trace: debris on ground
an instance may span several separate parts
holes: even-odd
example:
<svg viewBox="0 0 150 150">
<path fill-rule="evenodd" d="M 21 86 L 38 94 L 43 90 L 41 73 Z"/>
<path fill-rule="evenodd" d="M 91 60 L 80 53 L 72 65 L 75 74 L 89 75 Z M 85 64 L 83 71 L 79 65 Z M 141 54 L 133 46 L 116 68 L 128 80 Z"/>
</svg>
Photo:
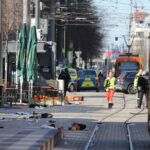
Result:
<svg viewBox="0 0 150 150">
<path fill-rule="evenodd" d="M 66 102 L 69 104 L 82 104 L 84 100 L 84 97 L 82 96 L 80 96 L 69 94 L 66 96 Z"/>
<path fill-rule="evenodd" d="M 79 130 L 83 130 L 87 127 L 86 126 L 85 124 L 78 123 L 74 123 L 71 125 L 72 126 L 67 129 L 70 130 L 75 131 Z"/>
</svg>

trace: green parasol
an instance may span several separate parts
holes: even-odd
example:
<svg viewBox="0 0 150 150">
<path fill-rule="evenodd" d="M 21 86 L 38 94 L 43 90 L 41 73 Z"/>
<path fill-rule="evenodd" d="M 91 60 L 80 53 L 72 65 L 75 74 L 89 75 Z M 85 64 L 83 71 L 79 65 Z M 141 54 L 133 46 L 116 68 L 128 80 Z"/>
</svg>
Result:
<svg viewBox="0 0 150 150">
<path fill-rule="evenodd" d="M 19 52 L 17 70 L 18 68 L 18 77 L 21 83 L 22 81 L 23 83 L 25 76 L 25 72 L 24 74 L 25 68 L 25 58 L 27 47 L 27 35 L 26 24 L 24 23 L 21 28 L 19 35 Z"/>
<path fill-rule="evenodd" d="M 27 46 L 27 33 L 26 24 L 24 24 L 26 23 L 22 24 L 21 29 L 19 33 L 19 52 L 17 66 L 17 73 L 20 83 L 20 103 L 22 103 L 22 89 L 23 83 L 25 79 L 25 66 L 26 62 L 25 61 Z"/>
<path fill-rule="evenodd" d="M 33 26 L 30 28 L 29 37 L 27 48 L 27 52 L 26 56 L 27 60 L 25 61 L 27 61 L 26 66 L 27 76 L 27 80 L 29 83 L 29 100 L 33 99 L 32 98 L 33 88 L 33 82 L 35 82 L 37 78 L 37 72 L 38 74 L 37 67 L 37 41 L 36 28 L 37 27 Z M 30 103 L 32 102 L 30 101 L 29 101 Z"/>
</svg>

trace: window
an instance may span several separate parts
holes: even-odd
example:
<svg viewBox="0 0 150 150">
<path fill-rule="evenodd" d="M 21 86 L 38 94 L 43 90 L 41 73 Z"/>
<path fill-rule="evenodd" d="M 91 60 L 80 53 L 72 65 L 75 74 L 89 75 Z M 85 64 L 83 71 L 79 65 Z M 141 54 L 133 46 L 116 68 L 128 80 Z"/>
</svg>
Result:
<svg viewBox="0 0 150 150">
<path fill-rule="evenodd" d="M 144 37 L 144 32 L 136 32 L 136 36 L 140 37 Z"/>
<path fill-rule="evenodd" d="M 138 70 L 138 66 L 139 67 L 137 62 L 124 62 L 120 63 L 119 69 L 122 70 Z"/>
</svg>

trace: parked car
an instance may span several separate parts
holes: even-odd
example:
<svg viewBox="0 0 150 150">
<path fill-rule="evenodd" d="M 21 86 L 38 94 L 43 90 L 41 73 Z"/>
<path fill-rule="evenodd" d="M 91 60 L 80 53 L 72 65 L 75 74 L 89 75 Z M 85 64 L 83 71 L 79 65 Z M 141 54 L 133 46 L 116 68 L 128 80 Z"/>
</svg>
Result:
<svg viewBox="0 0 150 150">
<path fill-rule="evenodd" d="M 98 93 L 99 89 L 99 81 L 98 76 L 95 70 L 91 69 L 82 69 L 84 70 L 80 70 L 78 71 L 78 75 L 77 90 L 80 91 L 82 89 L 95 89 Z"/>
<path fill-rule="evenodd" d="M 127 72 L 122 72 L 118 78 L 117 79 L 116 90 L 122 91 L 126 92 L 130 94 L 135 94 L 136 90 L 135 92 L 134 85 L 134 80 L 135 76 L 137 73 L 137 71 L 125 71 Z"/>
<path fill-rule="evenodd" d="M 71 79 L 68 86 L 69 91 L 72 92 L 77 90 L 77 71 L 74 69 L 70 68 L 68 69 L 70 76 Z"/>
</svg>

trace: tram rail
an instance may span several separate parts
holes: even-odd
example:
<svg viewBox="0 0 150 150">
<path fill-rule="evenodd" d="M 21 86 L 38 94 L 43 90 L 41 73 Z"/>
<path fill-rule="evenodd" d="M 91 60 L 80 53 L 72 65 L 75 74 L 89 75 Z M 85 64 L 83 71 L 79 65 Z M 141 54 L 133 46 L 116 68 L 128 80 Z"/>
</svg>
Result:
<svg viewBox="0 0 150 150">
<path fill-rule="evenodd" d="M 84 150 L 89 150 L 92 145 L 93 147 L 95 137 L 96 137 L 97 130 L 100 128 L 100 125 L 105 123 L 105 120 L 115 115 L 116 115 L 122 111 L 126 108 L 127 101 L 125 97 L 125 96 L 124 92 L 122 96 L 123 98 L 123 102 L 122 107 L 114 112 L 107 115 L 97 122 L 97 124 L 96 124 L 94 129 L 86 145 Z M 129 146 L 129 150 L 134 150 L 134 148 L 132 138 L 130 127 L 130 126 L 134 124 L 130 123 L 130 120 L 137 116 L 137 115 L 144 114 L 143 112 L 145 109 L 144 104 L 141 110 L 140 110 L 136 113 L 129 113 L 133 115 L 129 117 L 124 121 L 124 122 L 127 138 Z"/>
</svg>

